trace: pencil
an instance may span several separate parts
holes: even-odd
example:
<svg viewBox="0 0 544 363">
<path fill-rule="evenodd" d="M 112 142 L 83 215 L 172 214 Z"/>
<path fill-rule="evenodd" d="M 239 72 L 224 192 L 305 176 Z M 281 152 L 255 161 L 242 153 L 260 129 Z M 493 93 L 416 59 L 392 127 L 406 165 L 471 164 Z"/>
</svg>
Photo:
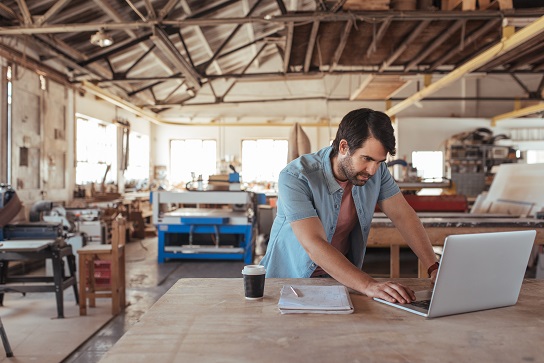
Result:
<svg viewBox="0 0 544 363">
<path fill-rule="evenodd" d="M 293 287 L 294 286 L 289 286 L 292 291 L 296 297 L 299 297 L 298 293 L 296 291 Z"/>
</svg>

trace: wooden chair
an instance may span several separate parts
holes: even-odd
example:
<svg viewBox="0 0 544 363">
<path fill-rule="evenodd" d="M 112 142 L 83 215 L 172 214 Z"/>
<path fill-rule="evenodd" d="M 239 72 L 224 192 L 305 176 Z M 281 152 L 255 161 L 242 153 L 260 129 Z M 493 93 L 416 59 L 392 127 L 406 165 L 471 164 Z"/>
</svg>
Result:
<svg viewBox="0 0 544 363">
<path fill-rule="evenodd" d="M 126 221 L 122 218 L 112 220 L 112 235 L 111 244 L 95 245 L 88 245 L 78 250 L 80 274 L 79 283 L 79 297 L 80 315 L 86 315 L 87 311 L 87 300 L 88 298 L 90 307 L 95 307 L 95 298 L 112 298 L 112 314 L 116 315 L 125 308 L 126 304 L 125 289 L 125 254 L 126 232 Z M 110 261 L 110 272 L 109 283 L 105 284 L 97 283 L 95 273 L 95 260 Z"/>
</svg>

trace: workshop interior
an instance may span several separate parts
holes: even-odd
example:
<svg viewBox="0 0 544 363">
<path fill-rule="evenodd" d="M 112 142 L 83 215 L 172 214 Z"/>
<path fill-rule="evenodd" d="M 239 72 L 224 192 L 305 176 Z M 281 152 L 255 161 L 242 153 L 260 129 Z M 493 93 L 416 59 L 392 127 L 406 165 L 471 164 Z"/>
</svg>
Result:
<svg viewBox="0 0 544 363">
<path fill-rule="evenodd" d="M 98 362 L 177 280 L 183 278 L 242 278 L 242 267 L 259 263 L 265 254 L 278 206 L 278 177 L 285 165 L 302 155 L 315 152 L 332 144 L 341 119 L 353 109 L 368 108 L 388 114 L 395 132 L 397 153 L 384 161 L 405 198 L 427 229 L 435 254 L 440 260 L 445 235 L 534 229 L 538 232 L 525 272 L 526 280 L 544 280 L 544 101 L 544 1 L 504 0 L 240 0 L 1 0 L 0 7 L 0 333 L 4 350 L 0 361 Z M 368 273 L 377 278 L 422 278 L 417 258 L 392 231 L 396 227 L 376 205 L 365 259 Z"/>
</svg>

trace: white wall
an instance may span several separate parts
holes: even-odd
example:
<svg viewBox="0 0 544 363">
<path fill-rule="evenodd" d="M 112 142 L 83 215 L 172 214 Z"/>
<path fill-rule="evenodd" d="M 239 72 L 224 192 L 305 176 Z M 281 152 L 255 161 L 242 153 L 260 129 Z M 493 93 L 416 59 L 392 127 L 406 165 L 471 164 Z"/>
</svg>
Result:
<svg viewBox="0 0 544 363">
<path fill-rule="evenodd" d="M 405 156 L 407 162 L 411 162 L 412 151 L 445 151 L 445 141 L 453 135 L 462 132 L 475 130 L 477 128 L 490 128 L 490 121 L 486 119 L 443 118 L 417 118 L 407 117 L 407 118 L 397 118 L 398 131 L 397 150 L 397 158 L 403 159 Z"/>
<path fill-rule="evenodd" d="M 77 95 L 76 100 L 76 112 L 105 121 L 110 121 L 118 117 L 126 119 L 131 123 L 132 130 L 150 136 L 151 144 L 151 159 L 150 171 L 157 165 L 170 166 L 169 153 L 171 139 L 186 139 L 197 138 L 218 140 L 218 161 L 228 155 L 240 158 L 242 139 L 267 138 L 287 139 L 291 126 L 192 126 L 158 125 L 152 124 L 93 96 L 85 96 Z M 491 121 L 485 118 L 438 117 L 398 117 L 395 126 L 397 130 L 397 158 L 405 158 L 410 163 L 412 151 L 445 151 L 445 141 L 453 135 L 462 132 L 472 131 L 478 128 L 489 128 L 496 134 L 504 133 L 508 135 L 510 128 L 537 127 L 544 127 L 544 119 L 520 119 L 499 121 L 495 127 L 491 127 Z M 330 140 L 334 138 L 340 118 L 332 120 L 330 126 L 302 126 L 310 139 L 312 153 L 329 144 Z M 433 112 L 438 112 L 436 108 L 441 109 L 444 103 L 432 102 Z M 352 109 L 365 106 L 360 104 L 351 103 Z M 302 122 L 312 122 L 311 117 L 306 117 Z M 298 121 L 295 116 L 287 124 Z M 320 122 L 321 118 L 316 117 L 313 122 Z M 423 110 L 413 107 L 423 115 Z M 455 110 L 463 108 L 458 105 Z M 544 141 L 541 146 L 544 150 Z"/>
<path fill-rule="evenodd" d="M 103 100 L 99 99 L 92 95 L 88 94 L 83 95 L 79 93 L 76 96 L 76 112 L 80 114 L 106 122 L 111 122 L 117 119 L 124 119 L 130 122 L 131 127 L 131 131 L 134 131 L 144 135 L 150 135 L 151 131 L 150 122 L 138 117 L 131 113 L 117 107 L 110 103 Z"/>
<path fill-rule="evenodd" d="M 153 142 L 155 146 L 154 151 L 154 165 L 164 165 L 170 168 L 169 151 L 170 141 L 174 139 L 189 139 L 193 138 L 208 139 L 215 139 L 218 143 L 218 161 L 228 155 L 228 156 L 240 158 L 241 152 L 241 144 L 243 139 L 269 138 L 284 139 L 288 139 L 291 126 L 253 126 L 249 127 L 245 126 L 200 126 L 161 126 L 153 125 L 154 131 Z M 303 126 L 304 131 L 306 132 L 310 140 L 312 152 L 316 151 L 325 146 L 329 146 L 329 131 L 328 127 L 313 127 Z M 336 128 L 334 125 L 331 129 L 332 138 L 336 132 Z"/>
</svg>

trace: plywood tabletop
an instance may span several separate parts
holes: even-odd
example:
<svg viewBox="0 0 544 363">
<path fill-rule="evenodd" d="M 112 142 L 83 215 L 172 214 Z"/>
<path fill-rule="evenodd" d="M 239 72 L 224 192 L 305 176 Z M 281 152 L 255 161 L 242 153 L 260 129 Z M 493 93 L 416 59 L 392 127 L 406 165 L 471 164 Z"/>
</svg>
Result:
<svg viewBox="0 0 544 363">
<path fill-rule="evenodd" d="M 242 279 L 203 279 L 180 279 L 112 348 L 101 362 L 310 362 L 458 362 L 462 361 L 499 362 L 544 361 L 544 315 L 542 309 L 544 301 L 544 280 L 525 280 L 516 306 L 432 319 L 428 319 L 378 303 L 363 295 L 350 294 L 356 313 L 348 315 L 330 315 L 308 314 L 281 315 L 277 307 L 281 285 L 286 284 L 337 284 L 333 279 L 266 279 L 265 296 L 261 301 L 244 300 Z M 417 291 L 429 288 L 429 279 L 396 279 Z"/>
</svg>

